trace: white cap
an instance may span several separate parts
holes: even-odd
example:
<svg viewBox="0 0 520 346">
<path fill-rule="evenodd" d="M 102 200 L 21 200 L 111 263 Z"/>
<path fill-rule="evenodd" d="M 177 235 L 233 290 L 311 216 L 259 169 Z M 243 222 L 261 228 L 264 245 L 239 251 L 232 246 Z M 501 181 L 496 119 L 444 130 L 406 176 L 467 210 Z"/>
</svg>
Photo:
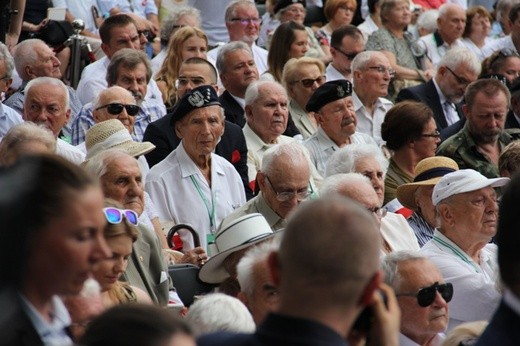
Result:
<svg viewBox="0 0 520 346">
<path fill-rule="evenodd" d="M 505 186 L 511 180 L 508 178 L 487 178 L 480 173 L 472 169 L 463 169 L 445 175 L 441 179 L 435 186 L 432 195 L 432 201 L 435 206 L 444 199 L 457 194 L 468 192 L 475 191 L 488 186 L 495 187 Z"/>
</svg>

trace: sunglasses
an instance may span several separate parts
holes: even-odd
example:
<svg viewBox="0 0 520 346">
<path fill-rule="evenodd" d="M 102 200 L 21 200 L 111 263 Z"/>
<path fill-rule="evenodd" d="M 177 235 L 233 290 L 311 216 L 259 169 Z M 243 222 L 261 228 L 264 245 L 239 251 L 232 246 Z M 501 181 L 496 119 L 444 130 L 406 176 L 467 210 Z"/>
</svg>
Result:
<svg viewBox="0 0 520 346">
<path fill-rule="evenodd" d="M 349 60 L 352 61 L 360 52 L 347 53 L 343 51 L 343 50 L 338 47 L 333 47 L 334 49 L 343 55 Z"/>
<path fill-rule="evenodd" d="M 431 305 L 435 300 L 437 291 L 447 303 L 450 302 L 453 296 L 453 285 L 450 283 L 438 284 L 437 282 L 432 285 L 428 287 L 422 288 L 416 293 L 400 293 L 395 296 L 416 296 L 419 306 L 423 307 L 427 307 Z"/>
<path fill-rule="evenodd" d="M 102 208 L 108 222 L 112 224 L 118 224 L 122 222 L 124 216 L 130 224 L 138 226 L 138 216 L 136 212 L 132 210 L 126 209 L 121 209 L 112 207 Z"/>
<path fill-rule="evenodd" d="M 292 82 L 295 83 L 301 83 L 305 88 L 309 88 L 311 87 L 316 83 L 319 85 L 323 84 L 325 82 L 326 78 L 327 77 L 323 75 L 321 76 L 320 76 L 315 79 L 309 79 L 311 78 L 299 80 Z"/>
<path fill-rule="evenodd" d="M 124 107 L 129 116 L 136 116 L 140 109 L 140 107 L 136 105 L 117 103 L 110 103 L 96 108 L 96 110 L 104 109 L 102 108 L 107 108 L 108 113 L 112 115 L 118 115 L 122 112 Z"/>
</svg>

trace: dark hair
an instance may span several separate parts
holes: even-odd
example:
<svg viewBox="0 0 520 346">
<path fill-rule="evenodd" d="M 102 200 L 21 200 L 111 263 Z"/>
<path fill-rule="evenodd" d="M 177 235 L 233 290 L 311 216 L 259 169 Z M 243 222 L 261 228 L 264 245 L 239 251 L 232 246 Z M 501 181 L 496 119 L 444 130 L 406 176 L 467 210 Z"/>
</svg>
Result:
<svg viewBox="0 0 520 346">
<path fill-rule="evenodd" d="M 205 65 L 209 67 L 211 72 L 212 83 L 217 83 L 218 79 L 218 74 L 216 69 L 214 65 L 207 60 L 202 58 L 196 57 L 191 57 L 182 62 L 181 66 L 187 64 L 194 64 Z"/>
<path fill-rule="evenodd" d="M 74 198 L 74 192 L 79 193 L 91 186 L 96 186 L 97 182 L 81 168 L 63 158 L 56 155 L 23 156 L 13 165 L 0 171 L 0 263 L 5 264 L 0 267 L 0 285 L 19 285 L 26 270 L 26 261 L 29 256 L 31 238 L 50 223 L 53 219 L 62 215 L 63 211 Z"/>
<path fill-rule="evenodd" d="M 109 86 L 116 85 L 119 68 L 122 67 L 129 69 L 134 69 L 140 64 L 144 64 L 147 72 L 147 83 L 149 82 L 153 74 L 150 63 L 148 58 L 144 52 L 139 50 L 128 48 L 124 48 L 119 50 L 113 55 L 107 68 L 106 77 L 107 82 Z"/>
<path fill-rule="evenodd" d="M 511 8 L 509 14 L 509 20 L 513 23 L 517 20 L 520 14 L 520 4 L 517 4 L 512 7 Z"/>
<path fill-rule="evenodd" d="M 379 2 L 381 0 L 368 0 L 367 2 L 370 15 L 371 14 L 375 14 L 376 10 L 376 6 Z"/>
<path fill-rule="evenodd" d="M 99 33 L 102 43 L 108 44 L 110 42 L 111 34 L 112 29 L 116 27 L 124 27 L 130 24 L 134 24 L 137 31 L 137 25 L 133 18 L 125 14 L 120 14 L 112 16 L 105 19 L 99 29 Z"/>
<path fill-rule="evenodd" d="M 158 346 L 162 345 L 174 335 L 179 334 L 191 335 L 191 331 L 185 322 L 181 320 L 170 310 L 151 305 L 137 304 L 122 304 L 109 309 L 96 318 L 89 324 L 81 341 L 81 345 L 88 346 L 125 346 L 129 345 L 138 346 Z"/>
<path fill-rule="evenodd" d="M 497 79 L 490 78 L 488 79 L 479 79 L 469 84 L 465 92 L 464 98 L 467 106 L 470 111 L 474 104 L 477 94 L 482 93 L 487 97 L 492 97 L 501 92 L 503 93 L 506 99 L 507 103 L 507 107 L 509 110 L 511 99 L 511 95 L 508 88 L 500 81 Z"/>
<path fill-rule="evenodd" d="M 400 149 L 409 142 L 420 137 L 429 120 L 433 118 L 433 112 L 427 105 L 419 102 L 411 101 L 403 101 L 393 106 L 387 113 L 381 127 L 381 131 L 382 139 L 386 141 L 387 148 L 395 151 Z"/>
<path fill-rule="evenodd" d="M 289 59 L 290 46 L 295 41 L 295 31 L 298 30 L 306 31 L 304 26 L 293 21 L 289 21 L 278 26 L 273 35 L 270 45 L 267 61 L 268 61 L 269 71 L 275 78 L 275 80 L 281 83 L 282 80 L 283 68 L 285 64 Z"/>
<path fill-rule="evenodd" d="M 343 38 L 346 36 L 349 36 L 356 40 L 364 40 L 362 32 L 356 27 L 352 25 L 348 24 L 350 25 L 345 25 L 341 26 L 332 32 L 330 45 L 336 48 L 341 46 Z"/>
<path fill-rule="evenodd" d="M 483 78 L 488 75 L 493 74 L 498 74 L 505 64 L 509 58 L 515 58 L 519 59 L 520 57 L 516 51 L 507 49 L 501 49 L 503 50 L 496 51 L 482 61 L 482 69 L 480 74 L 479 79 Z"/>
</svg>

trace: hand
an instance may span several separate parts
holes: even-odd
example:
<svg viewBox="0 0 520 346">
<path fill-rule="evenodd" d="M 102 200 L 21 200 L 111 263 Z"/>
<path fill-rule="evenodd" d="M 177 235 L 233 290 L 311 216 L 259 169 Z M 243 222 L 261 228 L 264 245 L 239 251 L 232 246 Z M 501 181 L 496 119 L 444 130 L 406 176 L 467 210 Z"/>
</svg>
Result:
<svg viewBox="0 0 520 346">
<path fill-rule="evenodd" d="M 201 266 L 207 261 L 208 257 L 205 251 L 202 247 L 198 247 L 187 251 L 182 258 L 181 257 L 180 263 L 190 263 L 199 266 Z"/>
<path fill-rule="evenodd" d="M 401 318 L 401 314 L 395 294 L 391 287 L 381 282 L 379 289 L 374 292 L 374 300 L 373 309 L 374 313 L 372 326 L 369 332 L 367 346 L 399 346 L 399 335 Z M 386 307 L 382 296 L 381 296 L 380 290 L 386 295 L 387 299 Z"/>
<path fill-rule="evenodd" d="M 428 69 L 424 71 L 424 75 L 425 77 L 428 81 L 432 79 L 434 75 L 434 70 L 430 69 Z"/>
</svg>

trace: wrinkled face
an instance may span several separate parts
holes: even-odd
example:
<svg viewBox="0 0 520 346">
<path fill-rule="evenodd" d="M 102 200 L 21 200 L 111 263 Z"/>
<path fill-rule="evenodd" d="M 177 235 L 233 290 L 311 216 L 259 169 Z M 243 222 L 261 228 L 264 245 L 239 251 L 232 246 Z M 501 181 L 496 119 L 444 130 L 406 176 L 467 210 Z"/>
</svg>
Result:
<svg viewBox="0 0 520 346">
<path fill-rule="evenodd" d="M 207 156 L 211 154 L 215 148 L 223 133 L 224 129 L 224 119 L 223 119 L 220 106 L 210 106 L 194 110 L 179 121 L 177 121 L 175 127 L 177 135 L 181 139 L 187 154 L 193 159 L 203 156 Z"/>
<path fill-rule="evenodd" d="M 498 207 L 496 193 L 492 187 L 487 187 L 474 191 L 455 195 L 451 203 L 447 204 L 453 216 L 454 226 L 459 235 L 476 243 L 481 242 L 487 243 L 496 233 Z"/>
<path fill-rule="evenodd" d="M 109 112 L 107 106 L 99 109 L 93 109 L 93 118 L 96 123 L 112 119 L 116 119 L 120 120 L 123 125 L 128 129 L 129 133 L 133 133 L 135 120 L 135 116 L 130 116 L 124 106 L 119 114 L 112 114 Z M 110 104 L 117 103 L 125 105 L 136 105 L 136 101 L 134 97 L 126 91 L 118 90 L 111 90 L 103 93 L 100 97 L 100 107 Z"/>
<path fill-rule="evenodd" d="M 286 130 L 288 118 L 288 109 L 287 107 L 288 99 L 284 89 L 276 85 L 273 84 L 269 85 L 264 85 L 259 87 L 259 97 L 251 104 L 246 106 L 246 112 L 248 119 L 248 123 L 252 130 L 266 143 L 271 143 L 282 134 Z"/>
<path fill-rule="evenodd" d="M 427 221 L 430 226 L 435 227 L 437 226 L 436 222 L 435 213 L 435 208 L 432 202 L 432 196 L 434 185 L 429 186 L 422 186 L 417 189 L 415 193 L 415 202 L 418 207 L 423 218 Z"/>
<path fill-rule="evenodd" d="M 393 7 L 393 8 L 388 11 L 386 19 L 387 20 L 387 24 L 391 24 L 397 27 L 404 27 L 410 24 L 411 18 L 411 13 L 409 3 L 406 1 L 398 1 Z"/>
<path fill-rule="evenodd" d="M 423 129 L 422 136 L 415 141 L 414 151 L 417 156 L 419 160 L 429 157 L 435 156 L 435 152 L 440 142 L 440 138 L 437 132 L 437 127 L 435 121 L 432 116 L 428 122 Z"/>
<path fill-rule="evenodd" d="M 144 209 L 144 190 L 142 176 L 137 160 L 128 156 L 124 156 L 110 162 L 106 167 L 106 173 L 100 178 L 105 197 L 113 199 L 122 204 L 124 208 L 133 210 L 140 216 Z"/>
<path fill-rule="evenodd" d="M 98 187 L 90 187 L 80 192 L 69 192 L 68 202 L 64 204 L 64 209 L 60 211 L 59 215 L 51 219 L 47 225 L 33 235 L 30 241 L 30 254 L 27 260 L 27 276 L 31 282 L 40 285 L 42 293 L 48 294 L 73 295 L 80 293 L 84 283 L 100 260 L 108 257 L 110 252 L 103 236 L 103 231 L 106 221 L 102 211 L 103 205 L 103 195 Z"/>
<path fill-rule="evenodd" d="M 322 73 L 319 68 L 316 64 L 304 64 L 299 67 L 295 74 L 294 79 L 288 86 L 288 90 L 290 97 L 294 100 L 304 109 L 310 98 L 316 89 L 320 86 L 325 83 L 326 79 L 325 78 L 319 79 L 322 75 Z M 315 80 L 309 87 L 306 87 L 301 81 L 306 79 Z"/>
<path fill-rule="evenodd" d="M 506 96 L 503 92 L 498 92 L 493 96 L 489 97 L 484 94 L 479 92 L 476 96 L 473 105 L 465 107 L 466 118 L 467 118 L 470 132 L 477 142 L 486 143 L 492 143 L 498 140 L 499 135 L 503 131 L 508 110 Z"/>
<path fill-rule="evenodd" d="M 374 157 L 363 157 L 356 160 L 354 168 L 354 172 L 359 173 L 365 176 L 370 179 L 372 185 L 379 199 L 381 205 L 383 204 L 384 196 L 384 180 L 385 176 L 380 164 Z"/>
<path fill-rule="evenodd" d="M 31 87 L 25 96 L 24 105 L 24 119 L 35 123 L 43 125 L 53 132 L 53 134 L 57 137 L 62 129 L 68 121 L 70 116 L 71 111 L 66 103 L 66 97 L 64 89 L 58 86 L 49 84 L 42 84 Z"/>
<path fill-rule="evenodd" d="M 303 5 L 299 3 L 295 3 L 286 7 L 285 9 L 281 10 L 280 20 L 282 24 L 289 21 L 293 21 L 299 24 L 303 25 L 306 13 L 306 9 Z"/>
<path fill-rule="evenodd" d="M 93 273 L 95 279 L 97 280 L 101 287 L 101 291 L 104 292 L 110 290 L 115 283 L 125 271 L 128 264 L 128 259 L 132 252 L 132 241 L 131 237 L 125 234 L 123 234 L 115 237 L 107 238 L 106 241 L 111 252 L 111 256 L 108 258 L 100 261 Z M 127 227 L 120 224 L 119 227 Z"/>
<path fill-rule="evenodd" d="M 320 109 L 320 111 L 315 113 L 317 122 L 325 132 L 336 144 L 341 145 L 345 143 L 349 137 L 355 133 L 357 124 L 357 120 L 352 99 L 353 97 L 349 96 L 344 98 L 337 100 L 327 104 Z"/>
<path fill-rule="evenodd" d="M 376 193 L 374 189 L 371 185 L 363 183 L 355 187 L 351 187 L 348 191 L 340 191 L 338 192 L 344 196 L 352 199 L 371 212 L 379 228 L 381 224 L 382 217 L 375 212 L 382 206 L 382 204 L 379 197 Z"/>
<path fill-rule="evenodd" d="M 355 12 L 355 7 L 348 3 L 349 2 L 345 2 L 341 5 L 340 5 L 334 14 L 331 20 L 332 21 L 338 25 L 347 25 L 351 23 Z"/>
<path fill-rule="evenodd" d="M 135 25 L 131 23 L 125 26 L 112 28 L 110 35 L 110 41 L 106 44 L 102 43 L 101 47 L 109 59 L 119 50 L 125 48 L 130 48 L 138 50 L 140 49 L 140 36 Z"/>
<path fill-rule="evenodd" d="M 333 62 L 334 67 L 342 73 L 350 73 L 351 69 L 351 64 L 354 56 L 361 52 L 365 50 L 365 44 L 363 39 L 357 39 L 351 36 L 346 36 L 342 39 L 341 46 L 337 47 L 331 47 L 331 51 Z"/>
<path fill-rule="evenodd" d="M 355 71 L 354 74 L 356 90 L 360 89 L 362 93 L 379 97 L 385 97 L 388 93 L 388 87 L 392 78 L 390 74 L 391 65 L 387 58 L 382 54 L 375 54 L 369 62 L 364 71 Z M 382 72 L 377 70 L 377 67 L 384 67 L 386 71 Z"/>
<path fill-rule="evenodd" d="M 483 16 L 479 14 L 475 14 L 477 15 L 474 15 L 471 21 L 471 31 L 474 33 L 479 35 L 483 37 L 487 37 L 489 35 L 491 28 L 491 24 L 489 19 L 487 16 Z"/>
<path fill-rule="evenodd" d="M 207 55 L 207 51 L 208 49 L 206 41 L 204 39 L 197 36 L 192 36 L 186 40 L 182 45 L 182 50 L 181 52 L 182 56 L 182 60 L 184 61 L 190 58 L 195 57 L 206 59 Z"/>
<path fill-rule="evenodd" d="M 509 82 L 513 82 L 514 80 L 520 76 L 520 57 L 516 56 L 513 56 L 506 58 L 505 61 L 500 68 L 498 68 L 496 72 L 503 75 L 507 78 Z"/>
<path fill-rule="evenodd" d="M 450 44 L 456 40 L 456 39 L 461 38 L 465 28 L 466 20 L 466 15 L 464 9 L 460 7 L 456 6 L 452 6 L 447 12 L 443 18 L 439 17 L 437 21 L 438 26 L 438 30 L 441 36 L 446 42 Z"/>
<path fill-rule="evenodd" d="M 438 69 L 438 75 L 440 76 L 435 79 L 444 95 L 450 102 L 457 103 L 462 101 L 467 86 L 478 78 L 478 74 L 470 70 L 467 64 L 462 63 L 454 69 L 449 70 L 447 66 L 440 66 Z"/>
<path fill-rule="evenodd" d="M 189 64 L 183 63 L 179 71 L 178 82 L 179 80 L 178 86 L 176 90 L 176 94 L 179 100 L 185 94 L 190 91 L 194 88 L 204 85 L 216 85 L 216 80 L 212 77 L 213 73 L 211 69 L 212 68 L 205 64 Z"/>
<path fill-rule="evenodd" d="M 25 70 L 32 79 L 37 77 L 41 77 L 45 76 L 50 77 L 61 79 L 62 75 L 60 68 L 61 64 L 54 52 L 51 48 L 44 44 L 38 44 L 33 47 L 37 57 L 37 61 L 31 66 L 26 66 Z"/>
<path fill-rule="evenodd" d="M 279 305 L 279 293 L 272 280 L 267 262 L 268 261 L 264 261 L 256 264 L 253 268 L 253 281 L 254 285 L 252 295 L 247 297 L 247 304 L 246 304 L 252 315 L 256 325 L 260 325 L 264 320 L 268 313 L 272 312 L 277 310 Z"/>
<path fill-rule="evenodd" d="M 295 30 L 294 32 L 295 38 L 293 42 L 291 44 L 289 50 L 289 58 L 299 58 L 303 57 L 308 50 L 308 46 L 307 35 L 306 31 L 302 30 Z"/>
<path fill-rule="evenodd" d="M 231 21 L 226 23 L 230 38 L 230 41 L 242 41 L 251 44 L 257 40 L 260 27 L 260 22 L 259 15 L 258 11 L 255 6 L 246 6 L 238 5 L 235 10 L 234 16 Z M 247 21 L 247 23 L 242 23 L 242 21 Z"/>
<path fill-rule="evenodd" d="M 420 307 L 415 296 L 399 296 L 399 293 L 414 293 L 419 291 L 419 289 L 431 286 L 435 283 L 444 283 L 444 280 L 440 272 L 434 264 L 428 260 L 411 260 L 398 263 L 398 268 L 400 279 L 396 293 L 398 296 L 398 303 L 401 310 L 401 333 L 402 333 L 416 342 L 422 344 L 433 337 L 438 333 L 445 331 L 449 319 L 448 310 L 448 304 L 437 291 L 434 302 L 429 307 Z"/>
<path fill-rule="evenodd" d="M 258 80 L 259 77 L 257 68 L 254 60 L 251 54 L 247 51 L 241 49 L 228 53 L 227 55 L 225 72 L 220 74 L 221 81 L 225 88 L 229 90 L 233 95 L 241 94 L 243 95 L 248 86 L 254 81 Z"/>
<path fill-rule="evenodd" d="M 120 86 L 130 91 L 136 100 L 138 102 L 142 101 L 146 95 L 147 91 L 147 71 L 146 67 L 143 63 L 139 63 L 136 67 L 132 69 L 120 66 L 117 74 L 116 85 Z"/>
</svg>

